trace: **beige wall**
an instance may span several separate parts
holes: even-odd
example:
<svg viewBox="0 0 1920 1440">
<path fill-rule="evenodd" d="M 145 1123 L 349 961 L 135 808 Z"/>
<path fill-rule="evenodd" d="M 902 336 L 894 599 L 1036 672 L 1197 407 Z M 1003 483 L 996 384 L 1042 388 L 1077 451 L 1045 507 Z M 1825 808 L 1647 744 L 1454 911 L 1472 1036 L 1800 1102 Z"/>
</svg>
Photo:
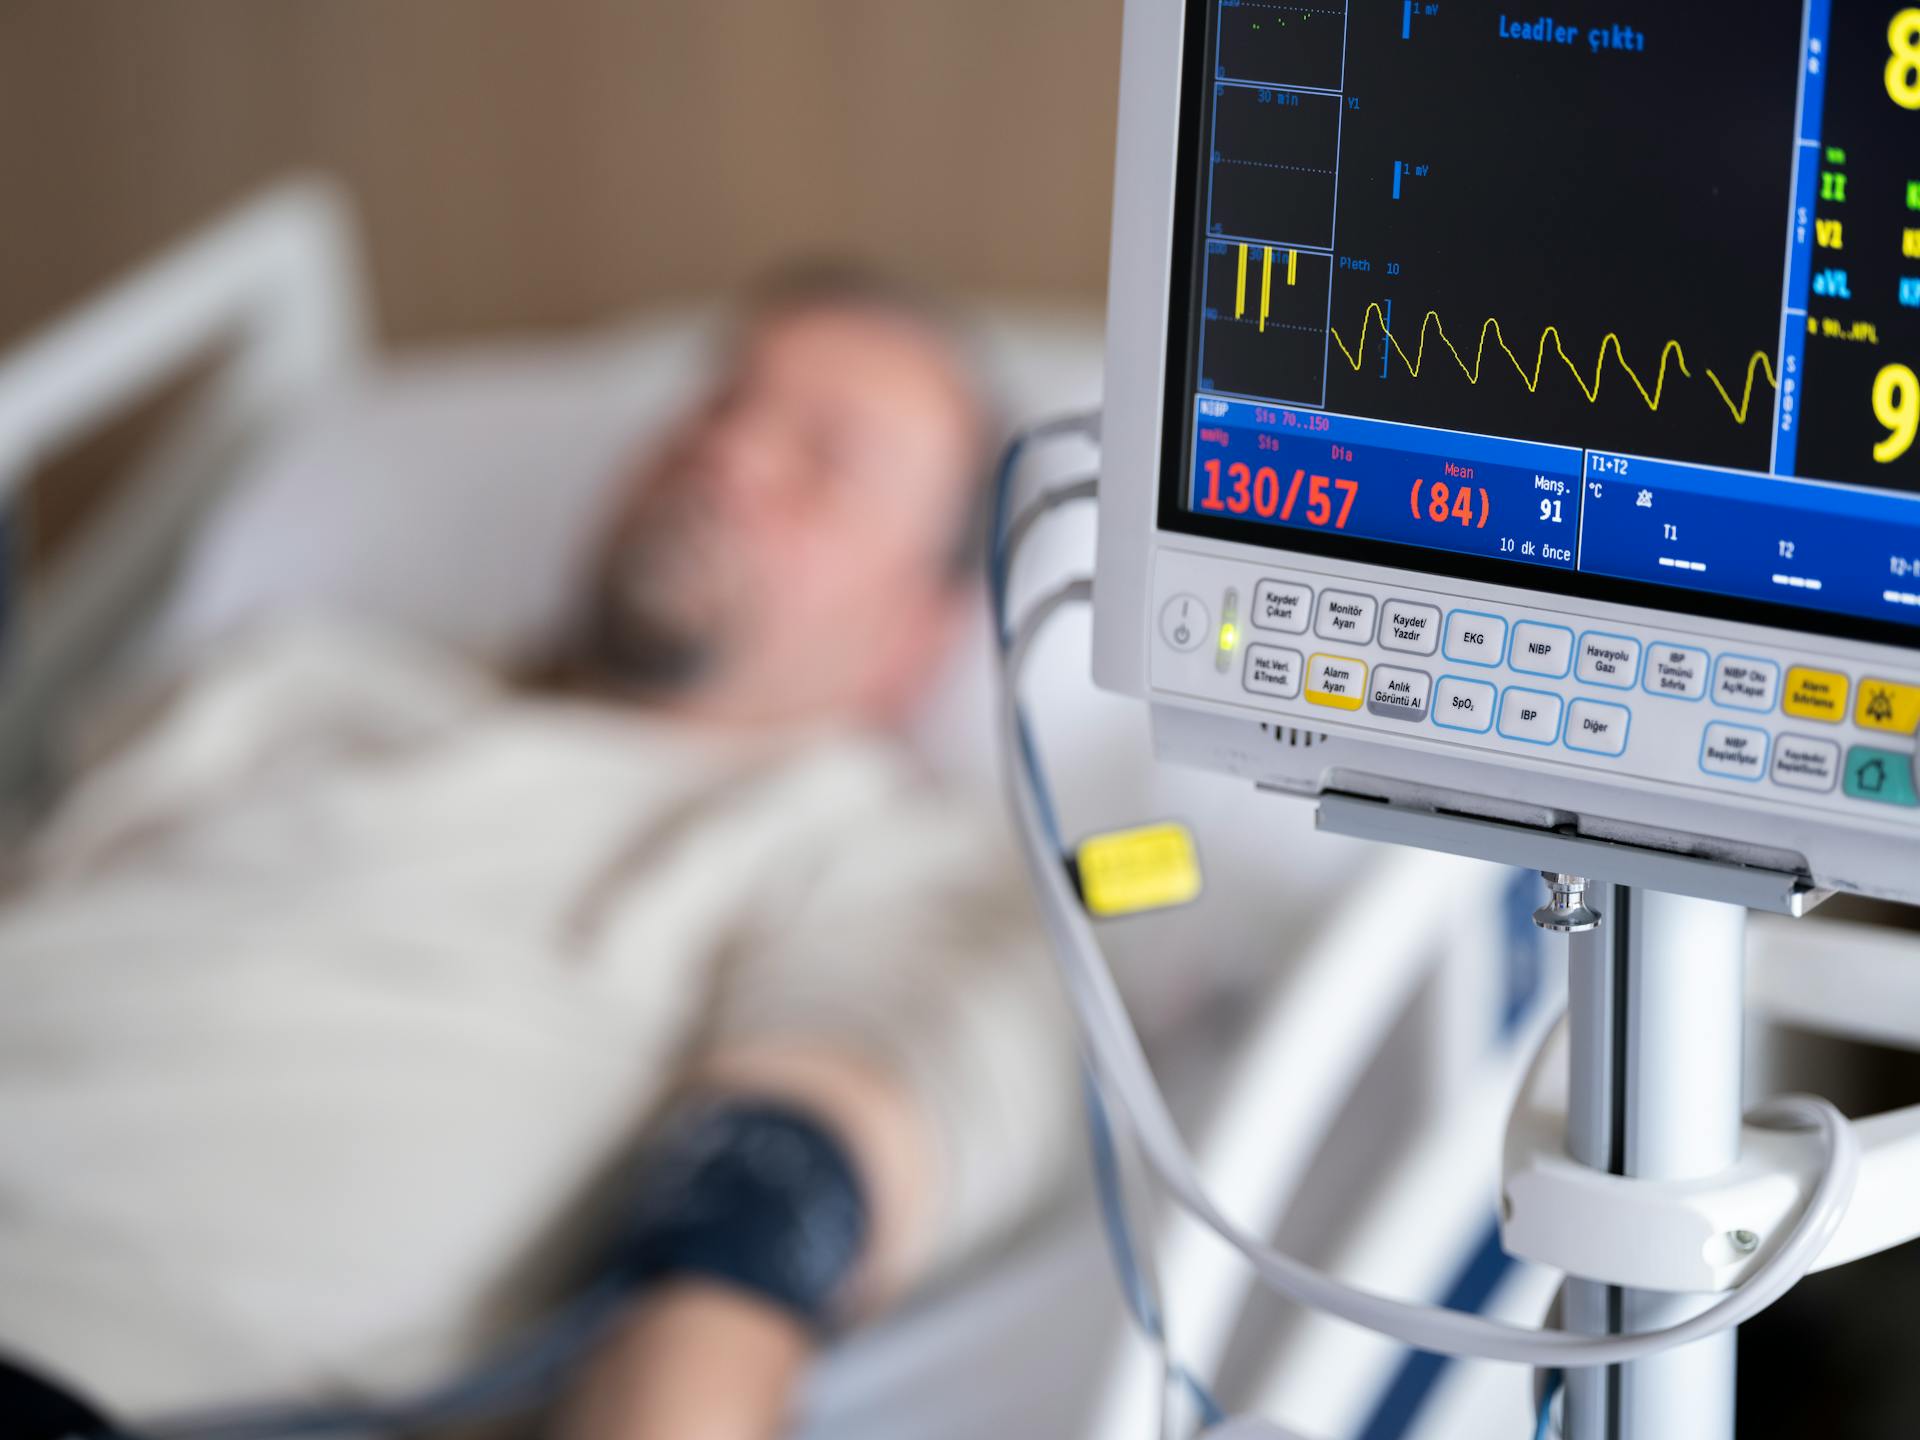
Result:
<svg viewBox="0 0 1920 1440">
<path fill-rule="evenodd" d="M 827 251 L 865 254 L 951 290 L 1095 299 L 1103 282 L 1121 0 L 0 0 L 0 346 L 10 342 L 110 275 L 268 177 L 294 167 L 318 167 L 345 178 L 360 201 L 389 337 L 404 342 L 522 326 L 568 324 L 735 282 L 784 254 Z"/>
</svg>

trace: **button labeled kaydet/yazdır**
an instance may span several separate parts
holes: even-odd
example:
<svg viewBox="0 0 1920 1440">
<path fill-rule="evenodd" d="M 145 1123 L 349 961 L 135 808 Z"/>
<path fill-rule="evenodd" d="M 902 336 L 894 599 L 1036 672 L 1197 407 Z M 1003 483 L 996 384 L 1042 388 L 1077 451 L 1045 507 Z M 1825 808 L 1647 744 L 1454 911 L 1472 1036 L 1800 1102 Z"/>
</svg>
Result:
<svg viewBox="0 0 1920 1440">
<path fill-rule="evenodd" d="M 1288 700 L 1299 698 L 1302 689 L 1304 660 L 1300 652 L 1259 644 L 1248 646 L 1243 679 L 1244 688 L 1250 692 Z"/>
<path fill-rule="evenodd" d="M 1799 735 L 1782 735 L 1776 742 L 1771 774 L 1774 784 L 1816 793 L 1831 793 L 1839 783 L 1841 750 L 1837 743 Z"/>
<path fill-rule="evenodd" d="M 1714 721 L 1705 728 L 1699 762 L 1701 770 L 1710 775 L 1757 783 L 1765 777 L 1769 750 L 1769 737 L 1766 731 Z"/>
<path fill-rule="evenodd" d="M 1796 666 L 1787 671 L 1783 710 L 1792 717 L 1839 725 L 1846 717 L 1850 688 L 1850 680 L 1843 674 Z"/>
<path fill-rule="evenodd" d="M 1569 749 L 1616 758 L 1625 752 L 1631 726 L 1631 712 L 1623 706 L 1582 699 L 1573 702 L 1569 710 L 1564 743 Z"/>
<path fill-rule="evenodd" d="M 1855 710 L 1855 724 L 1861 728 L 1908 736 L 1920 733 L 1920 686 L 1904 685 L 1873 678 L 1862 680 Z"/>
<path fill-rule="evenodd" d="M 1309 660 L 1306 697 L 1310 703 L 1340 710 L 1358 711 L 1365 701 L 1368 668 L 1365 662 L 1344 657 L 1316 654 Z"/>
<path fill-rule="evenodd" d="M 1367 708 L 1371 715 L 1414 723 L 1423 722 L 1427 717 L 1432 687 L 1432 677 L 1425 672 L 1382 665 L 1375 667 L 1368 690 Z"/>
<path fill-rule="evenodd" d="M 1437 608 L 1394 599 L 1388 601 L 1383 609 L 1378 643 L 1385 649 L 1420 655 L 1431 655 L 1438 649 L 1441 614 Z"/>
<path fill-rule="evenodd" d="M 1250 620 L 1255 627 L 1287 633 L 1304 634 L 1309 627 L 1314 593 L 1310 586 L 1268 579 L 1257 582 Z"/>
<path fill-rule="evenodd" d="M 1910 808 L 1920 807 L 1920 793 L 1916 793 L 1912 755 L 1865 746 L 1854 746 L 1849 750 L 1846 761 L 1845 792 L 1848 797 Z"/>
<path fill-rule="evenodd" d="M 1433 723 L 1445 728 L 1483 734 L 1491 730 L 1494 722 L 1498 690 L 1491 684 L 1448 676 L 1440 681 L 1433 706 Z"/>
</svg>

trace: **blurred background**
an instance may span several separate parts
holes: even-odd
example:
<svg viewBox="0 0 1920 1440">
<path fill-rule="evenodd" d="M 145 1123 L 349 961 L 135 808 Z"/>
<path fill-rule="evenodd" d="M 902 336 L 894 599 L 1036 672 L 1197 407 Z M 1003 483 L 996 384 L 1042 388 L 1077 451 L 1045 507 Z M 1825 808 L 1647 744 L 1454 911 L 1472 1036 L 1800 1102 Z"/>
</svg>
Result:
<svg viewBox="0 0 1920 1440">
<path fill-rule="evenodd" d="M 1097 304 L 1104 286 L 1121 4 L 1113 0 L 843 0 L 407 0 L 9 0 L 0 7 L 0 167 L 10 220 L 0 231 L 0 343 L 14 340 L 169 240 L 286 170 L 324 169 L 348 184 L 360 209 L 385 341 L 406 345 L 533 327 L 575 326 L 665 300 L 716 293 L 799 251 L 870 258 L 945 292 Z"/>
</svg>

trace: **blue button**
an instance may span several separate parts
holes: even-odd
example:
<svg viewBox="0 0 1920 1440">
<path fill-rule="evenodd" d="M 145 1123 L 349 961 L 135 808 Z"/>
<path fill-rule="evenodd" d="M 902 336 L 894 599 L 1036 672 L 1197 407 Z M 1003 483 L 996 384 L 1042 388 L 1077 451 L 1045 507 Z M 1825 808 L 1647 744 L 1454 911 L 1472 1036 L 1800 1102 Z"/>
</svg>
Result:
<svg viewBox="0 0 1920 1440">
<path fill-rule="evenodd" d="M 1848 752 L 1844 788 L 1847 797 L 1910 808 L 1920 808 L 1920 794 L 1916 794 L 1913 759 L 1911 755 L 1864 746 L 1855 746 Z"/>
</svg>

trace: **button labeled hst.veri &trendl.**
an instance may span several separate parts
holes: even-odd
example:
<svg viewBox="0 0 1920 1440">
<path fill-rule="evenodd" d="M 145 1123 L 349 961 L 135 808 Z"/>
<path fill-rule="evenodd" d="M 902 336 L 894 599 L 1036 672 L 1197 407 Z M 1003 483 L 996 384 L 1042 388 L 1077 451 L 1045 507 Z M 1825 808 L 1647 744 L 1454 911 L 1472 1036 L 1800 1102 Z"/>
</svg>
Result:
<svg viewBox="0 0 1920 1440">
<path fill-rule="evenodd" d="M 1304 659 L 1300 652 L 1256 643 L 1248 647 L 1243 678 L 1244 688 L 1252 693 L 1288 700 L 1297 699 L 1302 691 Z"/>
<path fill-rule="evenodd" d="M 1340 710 L 1358 711 L 1365 701 L 1368 667 L 1365 662 L 1344 657 L 1316 654 L 1309 660 L 1306 698 L 1312 704 Z"/>
</svg>

